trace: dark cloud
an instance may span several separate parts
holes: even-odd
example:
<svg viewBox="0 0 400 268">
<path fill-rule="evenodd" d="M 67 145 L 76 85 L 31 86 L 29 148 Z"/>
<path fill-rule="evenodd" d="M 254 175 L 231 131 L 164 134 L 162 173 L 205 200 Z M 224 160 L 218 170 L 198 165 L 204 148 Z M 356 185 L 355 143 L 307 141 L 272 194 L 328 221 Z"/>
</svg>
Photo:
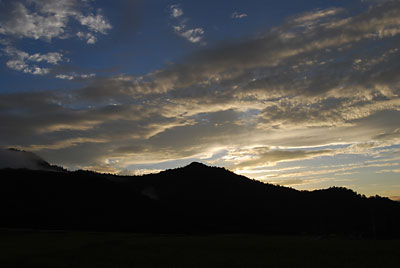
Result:
<svg viewBox="0 0 400 268">
<path fill-rule="evenodd" d="M 39 170 L 49 170 L 50 168 L 46 162 L 41 158 L 35 154 L 31 152 L 27 152 L 10 149 L 0 149 L 0 168 L 6 168 L 19 169 L 21 168 Z"/>
</svg>

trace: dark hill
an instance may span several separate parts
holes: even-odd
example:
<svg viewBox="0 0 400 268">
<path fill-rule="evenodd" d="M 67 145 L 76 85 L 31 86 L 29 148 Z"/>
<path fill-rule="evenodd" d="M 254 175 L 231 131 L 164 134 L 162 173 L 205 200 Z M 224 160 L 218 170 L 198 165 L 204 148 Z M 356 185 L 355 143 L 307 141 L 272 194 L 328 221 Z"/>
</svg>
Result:
<svg viewBox="0 0 400 268">
<path fill-rule="evenodd" d="M 141 176 L 119 176 L 102 174 L 86 171 L 64 172 L 54 172 L 39 170 L 15 169 L 0 169 L 0 208 L 2 213 L 1 227 L 17 227 L 148 232 L 249 232 L 281 234 L 333 234 L 363 236 L 398 236 L 400 223 L 400 205 L 386 198 L 375 197 L 367 198 L 345 188 L 334 188 L 309 192 L 274 185 L 266 184 L 237 175 L 222 168 L 209 167 L 200 163 L 193 163 L 185 167 L 169 170 L 160 173 Z"/>
</svg>

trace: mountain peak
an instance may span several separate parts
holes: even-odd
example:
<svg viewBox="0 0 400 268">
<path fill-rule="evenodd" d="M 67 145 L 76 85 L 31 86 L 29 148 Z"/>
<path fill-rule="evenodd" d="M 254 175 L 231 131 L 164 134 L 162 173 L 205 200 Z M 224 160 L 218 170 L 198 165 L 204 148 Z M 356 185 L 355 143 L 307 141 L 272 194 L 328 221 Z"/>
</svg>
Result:
<svg viewBox="0 0 400 268">
<path fill-rule="evenodd" d="M 193 161 L 195 162 L 192 162 L 188 165 L 185 167 L 210 167 L 206 165 L 200 162 Z"/>
</svg>

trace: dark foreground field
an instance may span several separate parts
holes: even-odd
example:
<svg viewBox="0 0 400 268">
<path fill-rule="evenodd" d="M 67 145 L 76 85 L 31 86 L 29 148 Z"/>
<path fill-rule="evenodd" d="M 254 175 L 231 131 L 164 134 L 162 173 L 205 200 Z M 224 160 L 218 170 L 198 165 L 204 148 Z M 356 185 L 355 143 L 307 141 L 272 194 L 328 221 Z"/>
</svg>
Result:
<svg viewBox="0 0 400 268">
<path fill-rule="evenodd" d="M 99 268 L 104 267 L 122 268 L 127 267 L 398 267 L 400 260 L 400 240 L 367 240 L 332 237 L 327 238 L 250 235 L 150 235 L 122 233 L 59 232 L 22 230 L 0 230 L 0 267 L 95 267 Z"/>
</svg>

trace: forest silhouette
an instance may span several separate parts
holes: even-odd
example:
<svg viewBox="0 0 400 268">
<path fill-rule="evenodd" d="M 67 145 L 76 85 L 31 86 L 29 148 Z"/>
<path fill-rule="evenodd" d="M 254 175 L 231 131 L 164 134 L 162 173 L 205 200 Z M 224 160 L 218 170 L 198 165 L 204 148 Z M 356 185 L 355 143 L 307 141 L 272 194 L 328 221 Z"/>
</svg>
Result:
<svg viewBox="0 0 400 268">
<path fill-rule="evenodd" d="M 1 228 L 26 228 L 140 232 L 145 233 L 241 233 L 328 235 L 342 235 L 354 237 L 400 237 L 400 203 L 377 196 L 368 198 L 348 189 L 340 187 L 310 191 L 300 191 L 286 187 L 264 183 L 241 176 L 222 168 L 210 167 L 200 163 L 194 162 L 187 166 L 158 173 L 140 176 L 120 176 L 109 174 L 101 174 L 89 171 L 69 171 L 56 167 L 51 171 L 20 169 L 0 169 L 0 208 L 2 212 Z"/>
</svg>

